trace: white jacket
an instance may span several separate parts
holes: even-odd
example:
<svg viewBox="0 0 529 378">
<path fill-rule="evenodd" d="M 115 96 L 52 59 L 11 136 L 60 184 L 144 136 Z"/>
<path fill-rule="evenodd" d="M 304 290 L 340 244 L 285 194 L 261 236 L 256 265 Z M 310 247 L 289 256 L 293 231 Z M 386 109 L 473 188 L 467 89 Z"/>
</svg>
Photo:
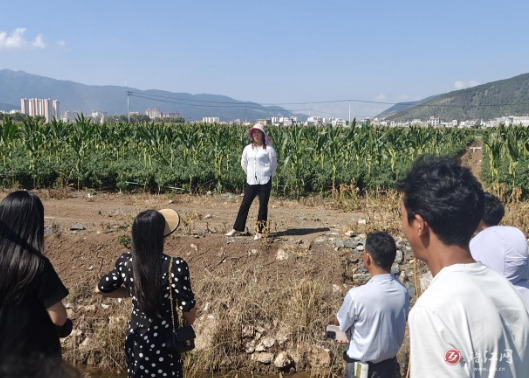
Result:
<svg viewBox="0 0 529 378">
<path fill-rule="evenodd" d="M 267 145 L 265 149 L 258 147 L 253 148 L 251 143 L 244 148 L 241 160 L 241 164 L 242 168 L 247 175 L 247 183 L 250 185 L 263 185 L 268 183 L 275 172 L 277 167 L 277 156 L 275 150 L 271 145 Z"/>
</svg>

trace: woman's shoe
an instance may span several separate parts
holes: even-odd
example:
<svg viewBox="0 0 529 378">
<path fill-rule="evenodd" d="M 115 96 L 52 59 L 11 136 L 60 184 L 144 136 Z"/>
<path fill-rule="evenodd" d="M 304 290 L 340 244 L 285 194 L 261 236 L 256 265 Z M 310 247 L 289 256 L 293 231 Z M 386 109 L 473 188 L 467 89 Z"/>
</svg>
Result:
<svg viewBox="0 0 529 378">
<path fill-rule="evenodd" d="M 237 231 L 232 229 L 232 230 L 225 234 L 225 236 L 231 237 L 234 236 L 240 232 Z"/>
<path fill-rule="evenodd" d="M 258 240 L 262 238 L 262 234 L 257 233 L 256 235 L 255 233 L 254 240 Z"/>
</svg>

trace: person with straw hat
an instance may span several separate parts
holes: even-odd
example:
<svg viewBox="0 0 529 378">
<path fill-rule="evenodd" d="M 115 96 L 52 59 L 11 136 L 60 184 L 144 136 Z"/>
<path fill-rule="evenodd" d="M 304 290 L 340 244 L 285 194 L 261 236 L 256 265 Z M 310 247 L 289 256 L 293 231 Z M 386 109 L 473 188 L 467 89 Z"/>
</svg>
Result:
<svg viewBox="0 0 529 378">
<path fill-rule="evenodd" d="M 277 167 L 277 156 L 275 151 L 271 144 L 271 140 L 267 135 L 263 125 L 258 123 L 248 130 L 247 134 L 252 142 L 244 148 L 241 160 L 241 165 L 247 177 L 244 195 L 237 217 L 232 230 L 225 234 L 228 236 L 233 236 L 238 233 L 244 232 L 248 213 L 252 203 L 257 195 L 259 198 L 259 206 L 257 222 L 257 231 L 254 237 L 254 241 L 260 239 L 267 221 L 268 211 L 268 205 L 271 189 L 272 179 Z"/>
<path fill-rule="evenodd" d="M 178 214 L 172 208 L 158 211 L 148 209 L 138 214 L 132 225 L 132 235 L 131 252 L 125 253 L 118 258 L 112 271 L 102 277 L 94 291 L 104 296 L 113 298 L 132 297 L 132 314 L 126 336 L 125 349 L 128 377 L 155 376 L 183 377 L 180 355 L 166 344 L 174 327 L 178 324 L 177 314 L 173 305 L 173 298 L 182 312 L 184 322 L 188 325 L 192 325 L 196 317 L 195 300 L 191 288 L 188 264 L 180 257 L 173 258 L 163 254 L 164 238 L 178 228 L 179 220 Z"/>
</svg>

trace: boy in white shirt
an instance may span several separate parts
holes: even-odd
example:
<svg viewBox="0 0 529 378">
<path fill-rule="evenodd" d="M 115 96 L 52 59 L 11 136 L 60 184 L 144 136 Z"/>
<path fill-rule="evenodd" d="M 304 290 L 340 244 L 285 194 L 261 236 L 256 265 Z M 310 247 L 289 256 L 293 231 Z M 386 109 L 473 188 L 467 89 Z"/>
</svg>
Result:
<svg viewBox="0 0 529 378">
<path fill-rule="evenodd" d="M 401 206 L 403 230 L 416 257 L 427 264 L 434 278 L 429 287 L 417 301 L 410 313 L 409 320 L 411 348 L 411 376 L 415 378 L 434 377 L 527 377 L 529 373 L 529 311 L 521 297 L 505 278 L 473 259 L 469 250 L 469 243 L 472 235 L 482 217 L 484 209 L 484 194 L 480 184 L 469 170 L 445 158 L 427 157 L 423 156 L 418 159 L 405 179 L 398 182 L 397 189 L 404 194 Z"/>
</svg>

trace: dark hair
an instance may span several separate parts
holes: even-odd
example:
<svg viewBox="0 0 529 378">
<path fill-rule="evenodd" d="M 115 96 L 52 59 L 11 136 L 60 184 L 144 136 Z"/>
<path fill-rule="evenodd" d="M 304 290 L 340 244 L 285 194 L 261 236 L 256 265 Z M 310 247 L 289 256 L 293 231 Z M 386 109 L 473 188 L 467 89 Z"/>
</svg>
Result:
<svg viewBox="0 0 529 378">
<path fill-rule="evenodd" d="M 396 253 L 396 246 L 395 241 L 393 237 L 387 233 L 383 232 L 374 232 L 367 235 L 365 249 L 373 259 L 376 265 L 384 269 L 389 271 L 395 259 Z"/>
<path fill-rule="evenodd" d="M 502 203 L 499 198 L 488 192 L 484 194 L 484 213 L 482 219 L 484 223 L 488 226 L 495 226 L 499 224 L 505 214 L 504 207 Z"/>
<path fill-rule="evenodd" d="M 44 209 L 41 201 L 36 195 L 25 191 L 16 191 L 5 197 L 0 204 L 0 305 L 16 305 L 25 297 L 27 293 L 33 290 L 44 265 L 44 261 L 41 254 L 44 234 Z"/>
<path fill-rule="evenodd" d="M 484 195 L 481 185 L 468 169 L 446 158 L 422 155 L 415 162 L 410 171 L 404 179 L 397 182 L 396 188 L 404 194 L 403 203 L 408 215 L 408 223 L 412 222 L 416 214 L 420 215 L 439 238 L 446 245 L 457 245 L 463 247 L 468 247 L 469 242 L 483 215 L 484 207 Z"/>
<path fill-rule="evenodd" d="M 149 318 L 156 318 L 162 302 L 160 286 L 160 274 L 162 261 L 163 247 L 163 235 L 165 224 L 165 219 L 160 213 L 154 210 L 147 210 L 138 214 L 134 220 L 132 227 L 132 240 L 131 244 L 132 254 L 132 260 L 134 279 L 134 289 L 139 307 Z"/>
</svg>

